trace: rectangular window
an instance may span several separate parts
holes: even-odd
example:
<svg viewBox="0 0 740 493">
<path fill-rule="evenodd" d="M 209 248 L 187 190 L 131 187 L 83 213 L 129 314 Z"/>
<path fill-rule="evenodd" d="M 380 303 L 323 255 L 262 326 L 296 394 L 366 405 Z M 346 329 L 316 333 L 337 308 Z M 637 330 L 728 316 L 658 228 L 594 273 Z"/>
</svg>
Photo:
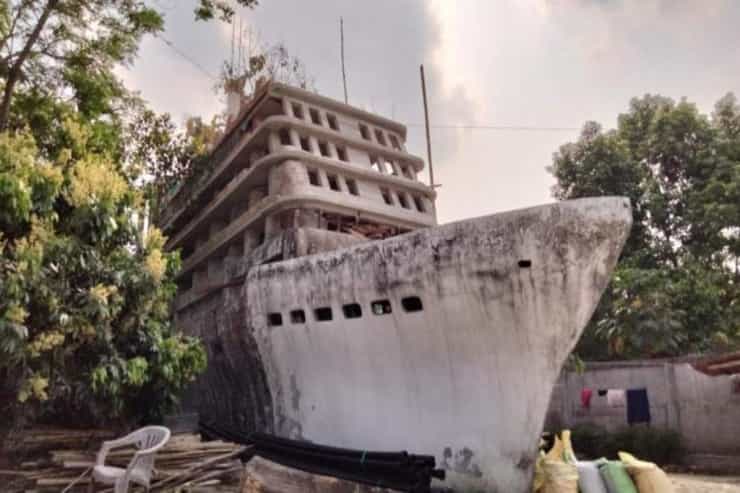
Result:
<svg viewBox="0 0 740 493">
<path fill-rule="evenodd" d="M 418 196 L 414 196 L 413 199 L 417 210 L 422 213 L 426 212 L 426 210 L 424 206 L 424 202 L 422 198 Z"/>
<path fill-rule="evenodd" d="M 327 118 L 329 125 L 329 126 L 332 130 L 339 131 L 339 127 L 338 122 L 336 115 L 332 114 L 327 114 Z"/>
<path fill-rule="evenodd" d="M 290 311 L 290 315 L 291 323 L 296 324 L 300 324 L 305 323 L 306 319 L 304 310 L 300 309 Z"/>
<path fill-rule="evenodd" d="M 389 134 L 389 139 L 393 148 L 397 150 L 401 150 L 401 147 L 398 139 L 395 135 L 391 134 Z"/>
<path fill-rule="evenodd" d="M 286 128 L 284 128 L 279 130 L 279 134 L 280 142 L 283 146 L 291 145 L 291 140 L 289 130 Z"/>
<path fill-rule="evenodd" d="M 310 143 L 308 137 L 302 137 L 304 136 L 300 137 L 300 145 L 302 150 L 307 152 L 311 151 L 310 147 Z"/>
<path fill-rule="evenodd" d="M 292 109 L 295 117 L 302 120 L 304 119 L 304 114 L 302 105 L 296 102 L 292 103 Z"/>
<path fill-rule="evenodd" d="M 269 313 L 268 316 L 268 326 L 274 327 L 277 326 L 281 326 L 282 324 L 282 317 L 281 313 Z"/>
<path fill-rule="evenodd" d="M 338 179 L 337 175 L 328 175 L 327 178 L 328 178 L 329 188 L 334 191 L 340 191 L 340 188 Z"/>
<path fill-rule="evenodd" d="M 308 172 L 309 183 L 314 186 L 318 186 L 317 187 L 321 186 L 319 174 L 317 170 L 309 169 Z"/>
<path fill-rule="evenodd" d="M 371 303 L 371 309 L 374 315 L 384 315 L 392 313 L 392 308 L 389 300 L 378 300 Z"/>
<path fill-rule="evenodd" d="M 337 151 L 339 161 L 348 162 L 348 157 L 346 148 L 342 146 L 337 146 Z"/>
<path fill-rule="evenodd" d="M 318 110 L 314 108 L 310 108 L 309 111 L 310 118 L 312 123 L 316 125 L 321 125 L 321 121 L 319 112 Z"/>
<path fill-rule="evenodd" d="M 378 143 L 384 146 L 387 146 L 386 142 L 385 137 L 382 131 L 378 129 L 375 129 L 375 136 Z"/>
<path fill-rule="evenodd" d="M 357 196 L 359 196 L 359 193 L 356 181 L 353 179 L 347 179 L 345 180 L 347 187 L 347 188 L 350 194 Z"/>
<path fill-rule="evenodd" d="M 408 200 L 406 194 L 403 192 L 398 192 L 398 197 L 399 203 L 403 208 L 408 209 L 410 208 Z"/>
<path fill-rule="evenodd" d="M 362 315 L 362 311 L 361 306 L 357 303 L 350 303 L 352 304 L 347 304 L 343 306 L 343 311 L 345 318 L 350 319 L 360 318 Z"/>
<path fill-rule="evenodd" d="M 364 140 L 370 141 L 371 139 L 369 128 L 365 125 L 361 123 L 360 122 L 359 127 L 359 128 L 361 135 Z"/>
<path fill-rule="evenodd" d="M 393 205 L 393 200 L 391 195 L 388 189 L 382 188 L 381 189 L 381 194 L 385 203 L 388 205 Z"/>
<path fill-rule="evenodd" d="M 325 157 L 329 157 L 330 156 L 328 146 L 329 145 L 325 142 L 319 142 L 319 149 L 321 156 Z"/>
<path fill-rule="evenodd" d="M 333 318 L 333 316 L 331 307 L 322 307 L 314 310 L 314 313 L 316 321 L 331 321 Z"/>
</svg>

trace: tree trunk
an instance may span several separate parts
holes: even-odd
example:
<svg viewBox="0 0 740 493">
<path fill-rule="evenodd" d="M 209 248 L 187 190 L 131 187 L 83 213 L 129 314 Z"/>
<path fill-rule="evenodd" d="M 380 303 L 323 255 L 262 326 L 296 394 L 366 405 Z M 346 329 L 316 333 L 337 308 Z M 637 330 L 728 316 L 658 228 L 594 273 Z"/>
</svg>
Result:
<svg viewBox="0 0 740 493">
<path fill-rule="evenodd" d="M 56 7 L 60 0 L 48 0 L 33 30 L 29 36 L 18 58 L 12 66 L 8 74 L 3 93 L 2 101 L 0 104 L 0 132 L 6 130 L 9 122 L 10 107 L 16 84 L 20 78 L 22 71 L 22 67 L 32 50 L 52 12 Z"/>
</svg>

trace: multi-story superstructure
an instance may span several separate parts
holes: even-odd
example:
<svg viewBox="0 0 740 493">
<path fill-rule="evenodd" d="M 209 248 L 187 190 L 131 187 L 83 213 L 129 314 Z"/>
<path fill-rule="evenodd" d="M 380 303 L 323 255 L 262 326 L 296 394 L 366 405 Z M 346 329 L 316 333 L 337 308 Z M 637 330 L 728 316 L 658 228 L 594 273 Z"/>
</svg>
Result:
<svg viewBox="0 0 740 493">
<path fill-rule="evenodd" d="M 538 444 L 553 384 L 599 300 L 630 229 L 631 215 L 627 199 L 611 197 L 570 201 L 479 217 L 437 227 L 433 189 L 418 180 L 424 162 L 405 150 L 405 127 L 395 122 L 309 92 L 275 83 L 263 85 L 244 102 L 237 82 L 232 83 L 228 129 L 209 157 L 207 171 L 175 191 L 160 220 L 171 248 L 180 248 L 184 257 L 175 307 L 177 328 L 201 339 L 208 354 L 208 368 L 184 399 L 184 408 L 198 411 L 201 420 L 245 433 L 260 431 L 336 446 L 367 450 L 405 450 L 432 455 L 447 472 L 446 485 L 461 491 L 529 492 Z"/>
<path fill-rule="evenodd" d="M 183 262 L 179 278 L 180 292 L 175 307 L 181 308 L 244 273 L 249 266 L 327 250 L 369 239 L 380 239 L 436 224 L 434 191 L 418 179 L 425 162 L 406 151 L 406 127 L 396 122 L 308 91 L 273 82 L 262 85 L 247 101 L 231 93 L 227 129 L 211 153 L 207 171 L 193 183 L 184 184 L 173 194 L 159 221 L 169 239 L 167 247 L 181 249 Z"/>
</svg>

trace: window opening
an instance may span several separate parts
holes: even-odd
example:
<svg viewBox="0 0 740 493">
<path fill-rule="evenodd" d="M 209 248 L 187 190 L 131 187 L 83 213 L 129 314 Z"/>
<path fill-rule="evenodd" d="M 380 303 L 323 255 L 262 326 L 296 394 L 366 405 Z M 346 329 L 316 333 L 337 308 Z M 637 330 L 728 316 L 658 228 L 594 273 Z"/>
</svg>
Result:
<svg viewBox="0 0 740 493">
<path fill-rule="evenodd" d="M 352 304 L 347 304 L 343 306 L 343 311 L 345 318 L 350 319 L 360 318 L 362 315 L 362 311 L 361 306 L 357 303 L 350 303 Z"/>
<path fill-rule="evenodd" d="M 329 175 L 327 176 L 328 180 L 329 188 L 334 191 L 340 191 L 340 188 L 337 175 Z"/>
<path fill-rule="evenodd" d="M 426 211 L 423 200 L 418 196 L 414 196 L 413 199 L 417 210 L 422 213 L 426 212 Z"/>
<path fill-rule="evenodd" d="M 399 203 L 403 208 L 408 209 L 410 208 L 406 194 L 403 192 L 398 192 L 398 197 Z"/>
<path fill-rule="evenodd" d="M 314 313 L 316 321 L 331 321 L 333 318 L 332 311 L 331 307 L 322 307 L 315 309 Z"/>
<path fill-rule="evenodd" d="M 389 134 L 389 139 L 393 148 L 397 150 L 401 150 L 401 147 L 398 139 L 395 135 L 391 134 Z"/>
<path fill-rule="evenodd" d="M 303 106 L 298 103 L 292 103 L 292 107 L 293 111 L 295 117 L 302 120 L 304 119 Z"/>
<path fill-rule="evenodd" d="M 346 181 L 347 188 L 350 194 L 357 196 L 359 196 L 359 190 L 358 192 L 357 182 L 353 179 L 348 179 L 344 180 Z"/>
<path fill-rule="evenodd" d="M 392 313 L 392 308 L 389 300 L 385 299 L 386 300 L 378 300 L 371 303 L 371 309 L 374 315 L 384 315 Z"/>
<path fill-rule="evenodd" d="M 359 124 L 359 128 L 361 135 L 364 140 L 370 141 L 371 139 L 370 132 L 367 126 L 363 124 Z"/>
<path fill-rule="evenodd" d="M 383 146 L 387 146 L 386 142 L 385 137 L 382 131 L 376 128 L 375 133 L 375 134 L 377 142 Z"/>
<path fill-rule="evenodd" d="M 402 299 L 402 305 L 403 309 L 407 312 L 415 312 L 423 310 L 423 305 L 419 297 L 415 296 L 410 297 L 406 297 Z"/>
<path fill-rule="evenodd" d="M 325 157 L 329 157 L 330 156 L 328 148 L 328 144 L 325 142 L 319 142 L 319 149 L 321 156 Z"/>
<path fill-rule="evenodd" d="M 268 326 L 274 327 L 277 326 L 281 326 L 283 322 L 282 319 L 282 314 L 280 313 L 269 313 L 268 316 Z"/>
<path fill-rule="evenodd" d="M 321 121 L 319 112 L 318 110 L 314 108 L 310 108 L 309 111 L 310 118 L 312 123 L 316 125 L 321 125 Z"/>
<path fill-rule="evenodd" d="M 314 186 L 321 186 L 320 180 L 319 176 L 318 171 L 311 169 L 308 172 L 309 183 Z"/>
<path fill-rule="evenodd" d="M 337 151 L 339 161 L 348 162 L 348 160 L 349 162 L 346 148 L 342 146 L 337 146 Z"/>
<path fill-rule="evenodd" d="M 310 152 L 310 143 L 308 137 L 300 137 L 300 145 L 302 150 L 308 152 Z"/>
<path fill-rule="evenodd" d="M 281 145 L 288 146 L 286 145 L 291 145 L 291 140 L 289 130 L 285 128 L 281 129 L 280 128 L 279 135 Z"/>
<path fill-rule="evenodd" d="M 336 115 L 332 114 L 327 114 L 327 118 L 329 125 L 329 126 L 332 130 L 339 131 L 339 127 L 338 122 Z"/>
<path fill-rule="evenodd" d="M 381 194 L 383 198 L 383 199 L 387 205 L 393 205 L 393 202 L 391 194 L 390 194 L 389 190 L 385 189 L 381 189 Z"/>
<path fill-rule="evenodd" d="M 528 259 L 518 260 L 518 266 L 521 268 L 530 268 L 532 264 L 532 261 Z"/>
<path fill-rule="evenodd" d="M 306 319 L 304 310 L 302 309 L 298 309 L 290 312 L 290 315 L 291 323 L 296 324 L 300 324 L 305 323 Z"/>
</svg>

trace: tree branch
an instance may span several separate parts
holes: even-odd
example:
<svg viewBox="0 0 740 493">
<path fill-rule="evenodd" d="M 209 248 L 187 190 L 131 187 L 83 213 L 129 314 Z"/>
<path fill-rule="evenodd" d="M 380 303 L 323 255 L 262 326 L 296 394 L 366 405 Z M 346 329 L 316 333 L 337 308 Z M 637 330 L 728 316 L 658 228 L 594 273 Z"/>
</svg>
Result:
<svg viewBox="0 0 740 493">
<path fill-rule="evenodd" d="M 48 0 L 34 28 L 30 34 L 18 58 L 12 66 L 8 74 L 0 107 L 0 131 L 6 130 L 8 124 L 10 109 L 10 105 L 14 92 L 16 84 L 20 78 L 22 67 L 25 62 L 31 53 L 33 47 L 39 38 L 43 29 L 51 14 L 58 4 L 60 0 Z"/>
</svg>

